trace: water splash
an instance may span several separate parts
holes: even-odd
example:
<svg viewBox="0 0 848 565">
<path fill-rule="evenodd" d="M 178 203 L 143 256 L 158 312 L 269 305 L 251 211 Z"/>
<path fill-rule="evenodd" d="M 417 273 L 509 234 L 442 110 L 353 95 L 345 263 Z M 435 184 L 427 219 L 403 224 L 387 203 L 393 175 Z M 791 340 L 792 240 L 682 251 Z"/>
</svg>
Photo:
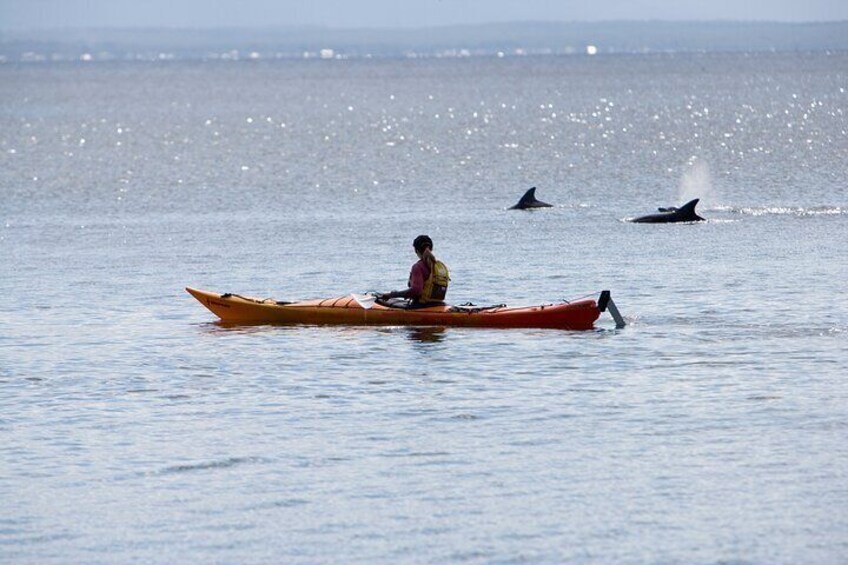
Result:
<svg viewBox="0 0 848 565">
<path fill-rule="evenodd" d="M 688 170 L 682 175 L 678 190 L 678 201 L 680 205 L 696 198 L 700 198 L 700 207 L 705 208 L 712 207 L 717 200 L 711 180 L 709 168 L 706 162 L 700 159 L 692 159 L 689 163 Z"/>
<path fill-rule="evenodd" d="M 817 206 L 809 207 L 787 206 L 771 206 L 749 207 L 721 206 L 716 206 L 715 210 L 728 212 L 736 214 L 755 216 L 776 215 L 783 215 L 803 217 L 816 216 L 828 216 L 848 214 L 848 208 L 844 208 L 839 206 Z"/>
</svg>

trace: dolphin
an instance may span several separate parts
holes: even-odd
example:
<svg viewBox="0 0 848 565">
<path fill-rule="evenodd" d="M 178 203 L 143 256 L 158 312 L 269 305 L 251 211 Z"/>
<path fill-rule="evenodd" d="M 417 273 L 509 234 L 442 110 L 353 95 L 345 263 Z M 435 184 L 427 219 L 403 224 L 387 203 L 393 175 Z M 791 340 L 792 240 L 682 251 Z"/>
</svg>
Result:
<svg viewBox="0 0 848 565">
<path fill-rule="evenodd" d="M 538 200 L 536 199 L 535 194 L 536 187 L 532 187 L 522 196 L 518 203 L 508 209 L 528 209 L 549 207 L 553 207 L 552 205 Z"/>
<path fill-rule="evenodd" d="M 636 218 L 630 221 L 636 223 L 668 223 L 705 221 L 695 212 L 695 208 L 700 199 L 695 199 L 678 208 L 671 207 L 671 208 L 660 209 L 660 213 L 648 215 Z"/>
</svg>

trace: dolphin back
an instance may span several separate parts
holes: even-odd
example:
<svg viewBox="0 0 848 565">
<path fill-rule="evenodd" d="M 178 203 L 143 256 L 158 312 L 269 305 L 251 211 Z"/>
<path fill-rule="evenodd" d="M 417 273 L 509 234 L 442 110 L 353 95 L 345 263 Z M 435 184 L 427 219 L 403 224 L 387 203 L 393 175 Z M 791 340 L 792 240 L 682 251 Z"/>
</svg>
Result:
<svg viewBox="0 0 848 565">
<path fill-rule="evenodd" d="M 704 219 L 695 212 L 695 208 L 700 200 L 696 198 L 690 201 L 678 208 L 667 208 L 656 214 L 652 214 L 636 218 L 630 221 L 634 223 L 667 223 L 688 222 L 703 221 Z"/>
</svg>

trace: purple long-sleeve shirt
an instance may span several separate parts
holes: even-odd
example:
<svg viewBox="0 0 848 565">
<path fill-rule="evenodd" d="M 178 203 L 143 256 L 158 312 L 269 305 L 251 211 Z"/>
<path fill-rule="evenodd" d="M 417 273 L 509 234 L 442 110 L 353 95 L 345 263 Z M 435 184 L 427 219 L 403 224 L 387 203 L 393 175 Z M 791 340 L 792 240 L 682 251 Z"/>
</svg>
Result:
<svg viewBox="0 0 848 565">
<path fill-rule="evenodd" d="M 424 283 L 430 275 L 430 268 L 426 261 L 422 259 L 415 263 L 411 269 L 408 283 L 408 287 L 402 296 L 403 298 L 416 299 L 420 297 L 424 287 Z"/>
</svg>

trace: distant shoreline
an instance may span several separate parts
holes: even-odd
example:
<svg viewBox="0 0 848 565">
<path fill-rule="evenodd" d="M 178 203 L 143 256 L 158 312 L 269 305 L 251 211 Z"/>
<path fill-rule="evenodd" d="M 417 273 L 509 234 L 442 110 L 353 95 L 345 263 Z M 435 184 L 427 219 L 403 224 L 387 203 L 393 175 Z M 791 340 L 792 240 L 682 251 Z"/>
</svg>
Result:
<svg viewBox="0 0 848 565">
<path fill-rule="evenodd" d="M 707 22 L 681 21 L 609 21 L 578 23 L 539 23 L 529 22 L 451 26 L 427 28 L 393 28 L 355 29 L 314 27 L 190 29 L 172 28 L 58 29 L 23 31 L 0 31 L 0 62 L 135 60 L 219 60 L 320 58 L 324 59 L 468 57 L 479 56 L 568 55 L 670 53 L 847 51 L 848 47 L 848 21 L 799 23 L 716 21 Z"/>
</svg>

